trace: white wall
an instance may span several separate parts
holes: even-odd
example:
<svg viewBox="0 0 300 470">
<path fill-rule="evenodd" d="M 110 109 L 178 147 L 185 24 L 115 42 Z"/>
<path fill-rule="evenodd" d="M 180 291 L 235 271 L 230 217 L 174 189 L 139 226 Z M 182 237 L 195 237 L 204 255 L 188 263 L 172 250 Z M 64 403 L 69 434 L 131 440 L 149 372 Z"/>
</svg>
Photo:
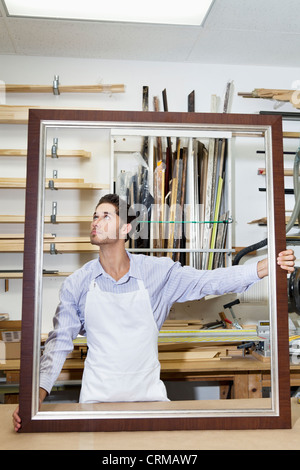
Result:
<svg viewBox="0 0 300 470">
<path fill-rule="evenodd" d="M 235 93 L 231 113 L 254 113 L 262 109 L 267 110 L 273 109 L 273 105 L 270 101 L 254 100 L 247 100 L 236 95 L 239 91 L 251 91 L 255 88 L 290 88 L 295 81 L 300 79 L 300 68 L 283 68 L 203 64 L 150 62 L 144 61 L 117 61 L 86 59 L 74 59 L 46 57 L 0 56 L 0 79 L 7 83 L 32 84 L 52 84 L 53 76 L 58 73 L 62 85 L 76 84 L 117 83 L 122 83 L 126 85 L 126 93 L 110 96 L 100 95 L 96 98 L 92 95 L 60 95 L 59 97 L 34 95 L 10 95 L 7 99 L 7 104 L 24 104 L 56 106 L 88 106 L 93 108 L 127 110 L 141 110 L 142 85 L 149 85 L 151 96 L 161 96 L 161 92 L 165 87 L 168 93 L 169 111 L 187 111 L 187 95 L 194 89 L 196 94 L 196 112 L 210 112 L 210 98 L 213 93 L 223 98 L 227 80 L 233 80 L 235 85 Z M 287 104 L 283 109 L 293 110 L 291 106 Z"/>
<path fill-rule="evenodd" d="M 52 84 L 53 76 L 58 73 L 62 85 L 104 84 L 123 83 L 126 87 L 126 93 L 109 95 L 67 94 L 58 96 L 39 94 L 6 95 L 6 105 L 22 105 L 83 108 L 83 107 L 118 110 L 142 110 L 142 86 L 149 85 L 150 103 L 150 110 L 153 110 L 152 100 L 153 96 L 159 96 L 162 104 L 161 92 L 166 87 L 168 96 L 169 111 L 187 111 L 187 95 L 195 89 L 195 112 L 210 112 L 211 95 L 217 95 L 220 99 L 220 111 L 221 111 L 227 80 L 234 80 L 234 91 L 231 108 L 231 113 L 256 113 L 262 110 L 274 110 L 274 103 L 266 100 L 245 99 L 236 95 L 239 91 L 247 92 L 257 88 L 282 88 L 289 89 L 295 81 L 300 79 L 300 68 L 255 67 L 175 63 L 120 61 L 13 56 L 0 56 L 0 80 L 12 84 Z M 257 187 L 263 186 L 262 177 L 257 176 L 257 163 L 253 164 L 251 156 L 243 155 L 234 171 L 235 192 L 242 195 L 233 209 L 238 227 L 234 241 L 237 246 L 243 246 L 260 240 L 265 237 L 264 229 L 251 225 L 246 225 L 249 221 L 266 215 L 263 209 L 259 207 L 261 195 L 257 194 L 257 208 L 252 199 L 248 206 L 247 191 L 253 191 L 253 186 Z M 0 281 L 0 311 L 9 313 L 11 319 L 19 319 L 21 314 L 21 281 L 11 280 L 9 292 L 4 293 L 4 281 Z M 0 125 L 0 148 L 27 148 L 27 125 Z M 21 213 L 24 206 L 24 193 L 16 195 L 13 190 L 0 190 L 0 213 Z M 23 175 L 25 171 L 24 161 L 0 158 L 0 174 L 4 176 Z M 20 268 L 20 255 L 0 255 L 1 269 Z M 57 298 L 52 296 L 52 288 L 56 293 L 57 281 L 53 279 L 49 285 L 49 295 L 53 300 L 52 312 Z M 284 145 L 296 151 L 299 143 L 289 141 Z M 285 104 L 280 110 L 295 111 L 291 104 Z M 293 207 L 293 199 L 290 195 L 287 204 Z M 15 231 L 23 229 L 16 226 L 8 228 Z M 293 157 L 289 157 L 287 163 L 292 166 Z M 9 230 L 1 225 L 0 230 Z M 287 186 L 292 183 L 288 179 Z"/>
</svg>

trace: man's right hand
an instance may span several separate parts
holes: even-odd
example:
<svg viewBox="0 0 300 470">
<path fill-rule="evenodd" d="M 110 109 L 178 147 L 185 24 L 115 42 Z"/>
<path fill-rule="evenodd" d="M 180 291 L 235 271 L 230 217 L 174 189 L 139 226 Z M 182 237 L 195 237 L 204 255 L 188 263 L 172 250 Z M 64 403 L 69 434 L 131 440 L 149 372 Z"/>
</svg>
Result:
<svg viewBox="0 0 300 470">
<path fill-rule="evenodd" d="M 17 433 L 21 426 L 21 419 L 19 415 L 19 405 L 14 412 L 12 416 L 13 418 L 13 423 L 14 429 Z"/>
<path fill-rule="evenodd" d="M 19 415 L 19 405 L 15 410 L 12 416 L 13 420 L 13 423 L 14 429 L 17 433 L 21 427 L 21 419 Z M 40 408 L 41 404 L 47 395 L 47 391 L 42 388 L 40 388 L 39 391 L 39 406 Z"/>
</svg>

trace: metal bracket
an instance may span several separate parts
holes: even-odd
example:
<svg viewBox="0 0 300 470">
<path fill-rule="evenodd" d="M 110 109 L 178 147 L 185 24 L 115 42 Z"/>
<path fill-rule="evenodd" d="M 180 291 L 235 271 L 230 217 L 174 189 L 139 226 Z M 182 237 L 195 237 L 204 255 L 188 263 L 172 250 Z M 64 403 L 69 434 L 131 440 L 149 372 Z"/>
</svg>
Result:
<svg viewBox="0 0 300 470">
<path fill-rule="evenodd" d="M 60 95 L 59 86 L 59 76 L 57 75 L 54 76 L 53 87 L 53 94 L 56 95 Z"/>
<path fill-rule="evenodd" d="M 53 144 L 51 148 L 51 157 L 54 158 L 58 158 L 57 150 L 58 148 L 58 138 L 54 138 L 53 140 Z"/>
<path fill-rule="evenodd" d="M 55 247 L 55 243 L 50 243 L 50 254 L 52 255 L 56 255 L 58 253 Z"/>
<path fill-rule="evenodd" d="M 52 202 L 52 210 L 51 219 L 51 223 L 56 224 L 57 222 L 56 218 L 57 214 L 57 202 L 53 201 L 55 202 Z"/>
<path fill-rule="evenodd" d="M 57 188 L 55 188 L 54 184 L 54 180 L 57 179 L 58 172 L 56 171 L 58 170 L 53 170 L 53 179 L 50 179 L 48 183 L 48 185 L 49 189 L 53 190 L 57 190 Z"/>
<path fill-rule="evenodd" d="M 57 188 L 55 188 L 54 184 L 54 180 L 52 179 L 53 180 L 49 180 L 48 185 L 49 189 L 53 190 L 57 190 Z"/>
</svg>

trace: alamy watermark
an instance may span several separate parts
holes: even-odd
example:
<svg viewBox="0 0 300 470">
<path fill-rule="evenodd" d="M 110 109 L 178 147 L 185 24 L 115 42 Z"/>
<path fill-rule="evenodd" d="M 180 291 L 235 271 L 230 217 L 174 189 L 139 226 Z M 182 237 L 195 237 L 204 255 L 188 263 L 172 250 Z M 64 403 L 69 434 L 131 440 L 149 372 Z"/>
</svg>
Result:
<svg viewBox="0 0 300 470">
<path fill-rule="evenodd" d="M 232 218 L 223 218 L 222 216 L 220 220 L 213 220 L 213 217 L 204 213 L 204 204 L 198 204 L 193 205 L 189 204 L 180 205 L 176 204 L 170 206 L 167 204 L 152 204 L 150 208 L 142 204 L 135 204 L 131 205 L 127 212 L 127 205 L 121 204 L 119 208 L 119 216 L 122 221 L 130 223 L 131 227 L 128 237 L 134 240 L 140 239 L 145 240 L 149 239 L 156 240 L 167 240 L 172 237 L 177 240 L 185 239 L 189 241 L 193 241 L 199 232 L 199 226 L 206 226 L 211 229 L 214 225 L 232 223 Z M 109 234 L 109 224 L 106 225 L 104 220 L 96 223 L 101 231 L 102 238 L 106 231 L 109 238 L 120 237 L 123 224 L 120 224 L 120 231 L 114 235 L 110 230 Z"/>
</svg>

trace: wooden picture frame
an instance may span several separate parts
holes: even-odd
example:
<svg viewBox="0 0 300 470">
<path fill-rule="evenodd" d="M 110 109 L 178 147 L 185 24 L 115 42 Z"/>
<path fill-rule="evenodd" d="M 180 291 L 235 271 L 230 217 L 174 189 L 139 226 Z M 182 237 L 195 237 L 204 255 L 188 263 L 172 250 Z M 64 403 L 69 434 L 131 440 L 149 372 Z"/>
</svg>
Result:
<svg viewBox="0 0 300 470">
<path fill-rule="evenodd" d="M 287 428 L 291 427 L 288 327 L 288 307 L 286 274 L 276 265 L 276 254 L 286 248 L 283 170 L 282 122 L 280 117 L 264 115 L 220 114 L 149 112 L 74 110 L 29 109 L 26 205 L 24 259 L 21 359 L 20 382 L 20 414 L 22 421 L 21 432 L 116 431 L 226 429 L 250 429 Z M 272 291 L 271 298 L 273 319 L 271 332 L 273 352 L 271 363 L 274 385 L 274 399 L 271 409 L 264 410 L 237 410 L 221 411 L 215 410 L 205 413 L 189 410 L 181 412 L 156 408 L 155 412 L 144 410 L 131 412 L 128 407 L 121 412 L 109 410 L 99 413 L 93 411 L 50 414 L 38 411 L 39 321 L 38 315 L 40 300 L 39 285 L 41 281 L 40 263 L 42 238 L 41 218 L 43 199 L 41 180 L 43 176 L 43 128 L 54 123 L 71 123 L 86 125 L 96 125 L 100 123 L 109 126 L 127 125 L 132 127 L 171 126 L 175 128 L 188 127 L 210 130 L 220 129 L 237 132 L 256 131 L 264 134 L 267 158 L 269 162 L 268 177 L 269 262 Z"/>
</svg>

